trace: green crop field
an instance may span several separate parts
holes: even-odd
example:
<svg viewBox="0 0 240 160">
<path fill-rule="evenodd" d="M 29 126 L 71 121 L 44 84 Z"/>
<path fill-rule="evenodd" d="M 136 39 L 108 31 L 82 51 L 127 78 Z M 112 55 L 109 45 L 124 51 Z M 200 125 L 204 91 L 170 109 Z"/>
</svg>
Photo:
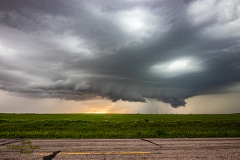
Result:
<svg viewBox="0 0 240 160">
<path fill-rule="evenodd" d="M 157 114 L 0 114 L 0 138 L 165 138 L 188 137 L 240 137 L 240 114 L 207 115 L 179 115 L 169 114 L 165 115 Z"/>
</svg>

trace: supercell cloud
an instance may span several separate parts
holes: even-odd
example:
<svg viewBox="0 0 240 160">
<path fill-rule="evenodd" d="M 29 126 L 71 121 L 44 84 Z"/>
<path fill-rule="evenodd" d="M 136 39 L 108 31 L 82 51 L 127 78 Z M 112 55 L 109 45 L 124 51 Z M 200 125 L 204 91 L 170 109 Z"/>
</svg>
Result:
<svg viewBox="0 0 240 160">
<path fill-rule="evenodd" d="M 15 92 L 22 96 L 38 98 L 59 98 L 73 100 L 83 100 L 104 97 L 114 101 L 118 100 L 144 102 L 148 99 L 158 100 L 166 103 L 170 103 L 172 107 L 185 106 L 185 99 L 199 95 L 211 93 L 225 87 L 240 83 L 240 0 L 178 0 L 174 1 L 164 0 L 149 1 L 145 0 L 128 0 L 122 1 L 100 0 L 82 1 L 72 0 L 68 1 L 62 0 L 23 0 L 19 1 L 11 0 L 0 0 L 0 90 Z"/>
</svg>

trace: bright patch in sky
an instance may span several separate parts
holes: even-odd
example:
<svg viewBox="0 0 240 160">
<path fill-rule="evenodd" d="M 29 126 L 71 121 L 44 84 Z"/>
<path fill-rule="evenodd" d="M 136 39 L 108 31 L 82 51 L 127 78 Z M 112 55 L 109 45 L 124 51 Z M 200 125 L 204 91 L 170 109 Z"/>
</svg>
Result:
<svg viewBox="0 0 240 160">
<path fill-rule="evenodd" d="M 146 28 L 146 24 L 144 22 L 144 11 L 142 11 L 138 9 L 134 10 L 121 13 L 120 20 L 120 22 L 124 30 L 131 33 L 138 32 L 144 30 Z"/>
<path fill-rule="evenodd" d="M 16 53 L 17 52 L 13 49 L 5 47 L 1 44 L 1 40 L 0 42 L 0 55 L 7 56 L 5 57 L 9 56 L 13 56 L 15 52 Z"/>
<path fill-rule="evenodd" d="M 135 8 L 135 9 L 128 11 L 120 12 L 118 16 L 119 17 L 119 22 L 121 27 L 126 33 L 131 34 L 138 37 L 144 36 L 147 34 L 145 33 L 147 30 L 151 30 L 155 28 L 154 27 L 153 23 L 150 23 L 150 21 L 153 22 L 155 18 L 155 16 L 147 11 L 140 8 Z"/>
<path fill-rule="evenodd" d="M 181 60 L 177 61 L 176 61 L 170 64 L 169 69 L 172 70 L 179 70 L 183 69 L 187 67 L 187 61 Z"/>
<path fill-rule="evenodd" d="M 182 59 L 169 62 L 156 64 L 157 65 L 152 66 L 150 70 L 154 75 L 158 75 L 161 77 L 165 77 L 169 78 L 177 76 L 180 76 L 188 73 L 192 73 L 200 71 L 202 68 L 200 65 L 200 61 L 198 60 L 193 59 L 189 58 L 185 58 L 187 59 Z"/>
<path fill-rule="evenodd" d="M 129 17 L 131 18 L 127 18 L 123 20 L 123 23 L 126 24 L 126 28 L 127 27 L 134 31 L 139 30 L 142 28 L 143 28 L 144 24 L 143 23 L 140 19 L 139 17 Z"/>
</svg>

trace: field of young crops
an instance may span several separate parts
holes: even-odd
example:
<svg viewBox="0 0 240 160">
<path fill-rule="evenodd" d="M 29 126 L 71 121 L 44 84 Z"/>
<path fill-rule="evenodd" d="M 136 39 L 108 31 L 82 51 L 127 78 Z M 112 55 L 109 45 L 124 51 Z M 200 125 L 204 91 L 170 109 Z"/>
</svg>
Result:
<svg viewBox="0 0 240 160">
<path fill-rule="evenodd" d="M 170 138 L 179 137 L 240 137 L 240 114 L 209 115 L 208 114 L 204 115 L 176 115 L 170 114 L 166 115 L 156 114 L 0 114 L 0 138 L 161 138 L 166 137 Z"/>
</svg>

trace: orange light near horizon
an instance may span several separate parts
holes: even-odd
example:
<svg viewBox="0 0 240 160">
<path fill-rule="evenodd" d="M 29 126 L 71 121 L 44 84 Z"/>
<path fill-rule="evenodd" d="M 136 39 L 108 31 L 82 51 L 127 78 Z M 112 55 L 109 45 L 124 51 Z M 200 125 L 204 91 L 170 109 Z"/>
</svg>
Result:
<svg viewBox="0 0 240 160">
<path fill-rule="evenodd" d="M 90 113 L 97 114 L 107 114 L 107 112 L 103 112 L 105 111 L 101 112 L 86 112 L 84 113 L 89 113 L 92 114 Z"/>
<path fill-rule="evenodd" d="M 93 100 L 89 101 L 85 101 L 85 103 L 80 106 L 76 106 L 74 109 L 74 113 L 85 113 L 102 114 L 112 114 L 110 113 L 120 114 L 129 113 L 129 109 L 128 109 L 124 107 L 120 107 L 119 105 L 115 105 L 115 102 L 112 102 L 108 100 Z M 72 110 L 71 113 L 73 112 Z"/>
<path fill-rule="evenodd" d="M 118 113 L 120 114 L 127 113 L 126 110 L 122 109 L 121 110 L 117 109 L 116 110 L 113 108 L 109 107 L 106 107 L 102 108 L 95 108 L 85 109 L 85 111 L 80 112 L 83 113 L 90 113 L 99 114 L 103 114 Z"/>
<path fill-rule="evenodd" d="M 84 113 L 93 113 L 100 114 L 104 114 L 108 113 L 107 108 L 93 108 L 89 109 L 89 111 L 84 111 Z"/>
</svg>

